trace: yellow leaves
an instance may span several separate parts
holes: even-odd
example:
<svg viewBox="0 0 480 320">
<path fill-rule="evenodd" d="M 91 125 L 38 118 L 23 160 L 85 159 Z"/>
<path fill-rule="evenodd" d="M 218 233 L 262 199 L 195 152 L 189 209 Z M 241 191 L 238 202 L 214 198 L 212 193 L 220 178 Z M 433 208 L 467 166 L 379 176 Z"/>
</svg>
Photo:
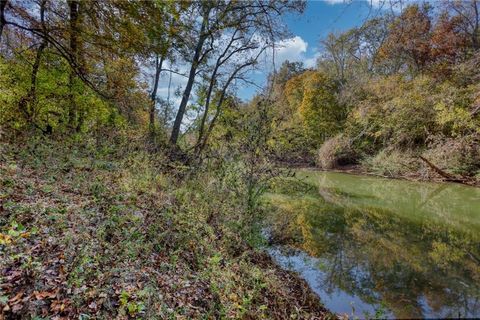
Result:
<svg viewBox="0 0 480 320">
<path fill-rule="evenodd" d="M 12 243 L 12 237 L 8 235 L 0 233 L 0 245 L 7 245 Z"/>
<path fill-rule="evenodd" d="M 36 233 L 36 229 L 35 228 L 30 231 L 26 231 L 24 227 L 20 224 L 19 224 L 14 221 L 11 225 L 9 229 L 8 228 L 7 233 L 0 233 L 0 245 L 8 245 L 16 241 L 16 240 L 29 238 L 32 233 Z"/>
<path fill-rule="evenodd" d="M 318 97 L 319 91 L 323 91 L 327 89 L 327 77 L 322 73 L 314 71 L 306 71 L 300 75 L 292 78 L 286 84 L 285 89 L 285 93 L 287 100 L 291 106 L 298 111 L 305 118 L 309 116 L 307 114 L 310 108 L 320 107 L 318 105 L 314 106 L 311 104 L 315 102 L 316 97 Z"/>
<path fill-rule="evenodd" d="M 55 313 L 59 313 L 64 312 L 66 308 L 69 304 L 69 301 L 66 299 L 62 300 L 56 300 L 52 302 L 50 306 L 50 310 Z"/>
<path fill-rule="evenodd" d="M 0 233 L 0 245 L 8 245 L 15 241 L 17 239 L 23 238 L 27 238 L 32 234 L 29 232 L 25 232 L 27 231 L 21 232 L 19 232 L 15 230 L 11 229 L 10 229 L 8 233 L 9 234 L 6 234 Z"/>
<path fill-rule="evenodd" d="M 428 254 L 430 258 L 442 268 L 446 268 L 453 263 L 461 261 L 464 257 L 465 253 L 444 242 L 434 241 L 432 244 L 432 249 Z"/>
</svg>

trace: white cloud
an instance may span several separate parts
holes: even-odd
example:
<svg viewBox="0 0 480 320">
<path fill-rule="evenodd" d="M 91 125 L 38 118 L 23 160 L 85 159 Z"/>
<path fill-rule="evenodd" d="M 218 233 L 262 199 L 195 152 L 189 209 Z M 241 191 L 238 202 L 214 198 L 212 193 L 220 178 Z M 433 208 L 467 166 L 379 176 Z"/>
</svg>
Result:
<svg viewBox="0 0 480 320">
<path fill-rule="evenodd" d="M 293 37 L 276 42 L 275 47 L 275 67 L 278 71 L 283 62 L 287 61 L 294 62 L 302 62 L 306 68 L 315 68 L 317 64 L 317 61 L 321 54 L 317 47 L 309 48 L 309 44 L 298 35 Z M 263 76 L 267 75 L 273 71 L 273 66 L 272 49 L 270 49 L 261 57 L 257 70 L 252 72 L 251 77 L 255 79 L 263 78 Z M 255 81 L 259 83 L 261 81 Z"/>
<path fill-rule="evenodd" d="M 293 61 L 300 61 L 304 60 L 304 57 L 308 47 L 308 43 L 303 40 L 300 36 L 295 36 L 295 37 L 287 39 L 280 41 L 276 44 L 275 53 L 275 57 L 276 63 L 280 64 L 286 60 Z"/>
<path fill-rule="evenodd" d="M 348 2 L 345 0 L 324 0 L 324 2 L 325 2 L 332 5 L 338 4 L 342 4 Z"/>
<path fill-rule="evenodd" d="M 312 68 L 316 67 L 318 58 L 322 55 L 321 54 L 320 52 L 316 52 L 313 56 L 304 60 L 303 61 L 306 68 Z"/>
<path fill-rule="evenodd" d="M 374 8 L 378 8 L 387 5 L 397 6 L 400 1 L 401 3 L 401 0 L 361 0 L 364 2 L 368 5 L 372 6 Z M 343 4 L 349 4 L 356 0 L 322 0 L 328 4 L 332 5 Z"/>
<path fill-rule="evenodd" d="M 176 73 L 171 73 L 167 71 L 163 71 L 161 75 L 157 92 L 157 96 L 165 100 L 169 99 L 174 105 L 182 99 L 175 95 L 175 91 L 179 88 L 183 89 L 188 81 L 187 77 L 181 75 Z M 187 64 L 183 64 L 178 68 L 178 72 L 184 74 L 188 72 Z M 163 67 L 167 69 L 174 69 L 176 67 L 167 62 Z"/>
</svg>

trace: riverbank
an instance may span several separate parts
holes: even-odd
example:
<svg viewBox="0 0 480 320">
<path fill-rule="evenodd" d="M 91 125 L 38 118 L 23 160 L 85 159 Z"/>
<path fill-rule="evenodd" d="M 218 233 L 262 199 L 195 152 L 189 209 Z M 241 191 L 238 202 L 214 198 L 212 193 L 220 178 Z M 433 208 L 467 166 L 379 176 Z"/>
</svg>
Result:
<svg viewBox="0 0 480 320">
<path fill-rule="evenodd" d="M 361 165 L 351 165 L 337 166 L 331 169 L 324 169 L 314 166 L 306 164 L 294 164 L 286 166 L 293 170 L 299 170 L 297 169 L 306 170 L 319 171 L 344 173 L 356 175 L 361 175 L 386 178 L 391 179 L 396 179 L 412 181 L 417 181 L 441 183 L 449 182 L 454 183 L 458 183 L 476 187 L 480 187 L 480 180 L 474 177 L 465 177 L 454 175 L 448 178 L 439 174 L 432 170 L 428 171 L 424 170 L 420 171 L 406 171 L 402 173 L 393 173 L 387 174 L 376 171 L 373 171 Z"/>
<path fill-rule="evenodd" d="M 108 148 L 94 148 L 90 145 L 62 145 L 46 142 L 39 145 L 18 148 L 14 145 L 1 144 L 0 158 L 0 318 L 13 319 L 30 317 L 87 318 L 177 318 L 224 318 L 321 319 L 334 317 L 324 307 L 305 282 L 292 273 L 281 269 L 256 245 L 261 242 L 254 229 L 255 219 L 246 213 L 241 200 L 224 188 L 224 182 L 213 172 L 190 175 L 180 167 L 173 171 L 162 155 Z"/>
</svg>

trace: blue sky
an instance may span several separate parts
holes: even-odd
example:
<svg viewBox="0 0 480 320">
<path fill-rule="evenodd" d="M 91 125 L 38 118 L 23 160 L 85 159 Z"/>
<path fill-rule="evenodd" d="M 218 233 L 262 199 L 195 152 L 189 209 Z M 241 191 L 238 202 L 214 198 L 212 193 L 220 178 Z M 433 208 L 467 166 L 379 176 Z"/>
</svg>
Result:
<svg viewBox="0 0 480 320">
<path fill-rule="evenodd" d="M 276 46 L 275 62 L 277 69 L 284 60 L 304 62 L 306 67 L 314 67 L 317 58 L 321 53 L 319 41 L 331 32 L 338 32 L 345 31 L 353 27 L 362 25 L 365 20 L 378 14 L 382 9 L 382 5 L 389 7 L 390 2 L 399 0 L 327 0 L 323 1 L 317 0 L 308 0 L 304 14 L 290 14 L 284 17 L 284 21 L 292 34 Z M 178 106 L 182 97 L 173 93 L 177 88 L 184 88 L 187 78 L 176 74 L 172 75 L 171 87 L 169 90 L 169 73 L 163 72 L 157 94 L 165 100 L 170 92 L 170 100 L 174 106 Z M 267 76 L 273 69 L 267 58 L 266 65 L 259 70 L 251 73 L 251 80 L 261 87 L 265 85 Z M 238 84 L 237 95 L 244 100 L 249 100 L 260 89 L 250 84 Z M 185 72 L 180 65 L 180 70 Z"/>
<path fill-rule="evenodd" d="M 331 32 L 336 32 L 345 31 L 356 26 L 360 26 L 367 19 L 376 15 L 381 10 L 387 6 L 390 0 L 339 0 L 313 1 L 307 1 L 306 9 L 302 15 L 296 15 L 290 14 L 285 17 L 285 22 L 292 34 L 290 39 L 283 42 L 282 48 L 278 49 L 276 56 L 276 67 L 278 68 L 282 62 L 286 60 L 293 61 L 302 61 L 308 67 L 313 67 L 317 58 L 321 53 L 320 40 L 325 37 Z M 240 89 L 238 93 L 240 97 L 246 100 L 252 97 L 258 89 L 253 86 L 248 86 Z M 267 69 L 265 73 L 257 73 L 251 78 L 260 86 L 265 84 Z"/>
</svg>

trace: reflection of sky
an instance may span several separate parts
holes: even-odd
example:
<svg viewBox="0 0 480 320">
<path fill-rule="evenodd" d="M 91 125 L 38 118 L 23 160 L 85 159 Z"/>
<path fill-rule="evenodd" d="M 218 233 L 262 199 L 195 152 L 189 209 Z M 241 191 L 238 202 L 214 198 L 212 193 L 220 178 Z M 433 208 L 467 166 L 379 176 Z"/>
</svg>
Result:
<svg viewBox="0 0 480 320">
<path fill-rule="evenodd" d="M 317 265 L 328 261 L 326 261 L 311 257 L 300 251 L 290 255 L 283 254 L 281 249 L 277 248 L 272 248 L 268 249 L 269 253 L 279 265 L 286 269 L 297 272 L 308 284 L 312 289 L 321 299 L 326 308 L 335 313 L 340 314 L 346 314 L 350 317 L 356 317 L 365 318 L 367 313 L 371 317 L 375 315 L 376 310 L 379 308 L 379 304 L 371 304 L 363 302 L 358 296 L 352 295 L 331 284 L 328 273 L 320 270 Z M 386 313 L 383 317 L 393 318 L 393 315 Z M 357 269 L 358 274 L 363 273 Z M 363 278 L 360 275 L 358 279 Z"/>
<path fill-rule="evenodd" d="M 376 313 L 380 310 L 379 317 L 391 319 L 396 318 L 394 314 L 384 307 L 381 307 L 381 294 L 378 292 L 372 292 L 367 288 L 363 288 L 362 280 L 371 278 L 370 274 L 359 266 L 354 267 L 352 271 L 354 276 L 352 285 L 354 285 L 358 291 L 368 292 L 367 296 L 375 299 L 375 301 L 366 301 L 359 296 L 343 290 L 336 281 L 350 281 L 347 279 L 336 279 L 329 273 L 338 272 L 341 278 L 344 270 L 334 270 L 341 269 L 341 266 L 337 266 L 334 261 L 323 258 L 314 258 L 299 250 L 284 250 L 280 247 L 272 247 L 267 249 L 268 252 L 276 262 L 283 268 L 298 273 L 308 284 L 313 291 L 320 297 L 321 301 L 326 308 L 335 313 L 341 315 L 347 315 L 353 318 L 375 318 Z M 417 298 L 417 302 L 422 311 L 423 317 L 430 318 L 444 318 L 461 317 L 475 318 L 480 307 L 480 300 L 466 296 L 463 303 L 453 303 L 453 306 L 443 306 L 435 309 L 430 306 L 427 298 L 423 294 Z M 355 263 L 355 261 L 350 261 L 349 264 Z M 450 291 L 450 289 L 446 288 L 444 290 Z M 410 306 L 405 305 L 406 309 Z"/>
<path fill-rule="evenodd" d="M 433 318 L 444 317 L 475 317 L 480 315 L 479 269 L 480 243 L 480 189 L 454 184 L 419 183 L 337 173 L 313 172 L 303 171 L 297 176 L 319 184 L 322 197 L 310 202 L 304 197 L 279 196 L 278 204 L 281 209 L 283 200 L 289 209 L 285 214 L 296 212 L 299 216 L 292 220 L 302 230 L 303 241 L 297 245 L 318 258 L 313 258 L 300 251 L 287 252 L 279 247 L 272 248 L 268 251 L 281 266 L 299 273 L 319 296 L 326 307 L 335 312 L 364 318 L 366 313 L 374 316 L 381 300 L 392 310 L 384 316 L 398 317 L 421 316 Z M 325 203 L 321 198 L 336 204 Z M 460 255 L 460 260 L 455 260 L 455 255 Z M 340 210 L 337 204 L 343 205 Z"/>
</svg>

